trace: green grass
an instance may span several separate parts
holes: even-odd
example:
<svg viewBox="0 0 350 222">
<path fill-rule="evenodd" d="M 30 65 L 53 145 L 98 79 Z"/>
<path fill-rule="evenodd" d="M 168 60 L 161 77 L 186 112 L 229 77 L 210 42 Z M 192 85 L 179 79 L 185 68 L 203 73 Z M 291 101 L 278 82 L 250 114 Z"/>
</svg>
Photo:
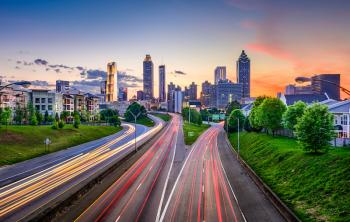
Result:
<svg viewBox="0 0 350 222">
<path fill-rule="evenodd" d="M 204 131 L 210 127 L 210 125 L 205 124 L 199 125 L 201 126 L 191 123 L 186 122 L 188 121 L 184 121 L 183 125 L 184 137 L 186 146 L 187 145 L 192 145 L 196 140 Z M 193 136 L 189 136 L 188 134 L 189 132 L 193 132 Z"/>
<path fill-rule="evenodd" d="M 144 125 L 148 127 L 153 127 L 155 124 L 153 120 L 148 117 L 144 117 L 144 118 L 137 119 L 136 123 L 142 125 Z M 132 123 L 134 123 L 134 121 L 129 122 Z"/>
<path fill-rule="evenodd" d="M 171 116 L 168 114 L 153 113 L 152 115 L 153 115 L 160 118 L 166 122 L 170 121 L 171 120 Z"/>
<path fill-rule="evenodd" d="M 72 125 L 67 125 L 62 129 L 54 130 L 49 126 L 8 126 L 8 130 L 4 127 L 0 127 L 0 166 L 12 164 L 39 156 L 46 154 L 44 140 L 48 137 L 52 142 L 49 147 L 49 152 L 53 152 L 67 148 L 90 141 L 110 135 L 119 131 L 123 128 L 119 127 L 107 126 L 88 126 L 80 125 L 78 129 L 74 129 Z"/>
<path fill-rule="evenodd" d="M 240 137 L 240 152 L 242 157 L 268 185 L 298 216 L 302 221 L 350 221 L 350 149 L 339 148 L 337 149 L 331 149 L 328 153 L 322 154 L 317 154 L 307 153 L 300 149 L 296 141 L 292 139 L 281 137 L 273 137 L 265 134 L 249 133 L 242 133 Z M 236 147 L 237 138 L 237 134 L 230 134 L 230 142 Z"/>
</svg>

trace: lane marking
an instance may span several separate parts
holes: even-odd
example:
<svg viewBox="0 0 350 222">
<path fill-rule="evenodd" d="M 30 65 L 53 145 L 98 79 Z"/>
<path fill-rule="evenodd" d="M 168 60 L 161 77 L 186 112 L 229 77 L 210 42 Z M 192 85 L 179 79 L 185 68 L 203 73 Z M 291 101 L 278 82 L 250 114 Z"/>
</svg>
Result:
<svg viewBox="0 0 350 222">
<path fill-rule="evenodd" d="M 172 169 L 174 160 L 177 147 L 178 137 L 178 135 L 180 131 L 179 129 L 176 135 L 175 144 L 173 155 L 170 167 L 166 178 L 165 185 L 163 188 L 163 189 L 160 202 L 159 205 L 156 217 L 156 222 L 159 222 L 159 219 L 164 198 L 166 189 L 167 187 L 170 176 L 170 173 Z M 180 123 L 178 120 L 178 126 L 180 129 Z"/>
<path fill-rule="evenodd" d="M 139 189 L 142 184 L 143 183 L 140 183 L 137 188 L 136 191 Z"/>
</svg>

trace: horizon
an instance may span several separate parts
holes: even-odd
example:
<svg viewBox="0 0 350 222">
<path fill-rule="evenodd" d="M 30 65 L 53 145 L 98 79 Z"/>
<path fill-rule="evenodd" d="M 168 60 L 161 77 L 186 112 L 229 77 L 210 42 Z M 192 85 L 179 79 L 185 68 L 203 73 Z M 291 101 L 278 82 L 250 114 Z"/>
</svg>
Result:
<svg viewBox="0 0 350 222">
<path fill-rule="evenodd" d="M 334 73 L 341 74 L 341 85 L 345 87 L 350 84 L 350 31 L 347 27 L 350 16 L 347 12 L 350 2 L 339 0 L 331 2 L 326 0 L 318 1 L 317 5 L 310 2 L 296 1 L 292 2 L 270 0 L 262 4 L 257 0 L 244 1 L 238 0 L 206 1 L 156 1 L 151 4 L 141 1 L 131 2 L 98 1 L 14 1 L 2 0 L 0 11 L 0 23 L 4 31 L 0 38 L 0 78 L 6 81 L 19 80 L 29 80 L 43 86 L 49 86 L 57 80 L 68 80 L 82 89 L 91 89 L 106 71 L 107 62 L 116 61 L 118 71 L 124 72 L 124 83 L 129 92 L 129 98 L 142 88 L 142 63 L 145 55 L 150 53 L 154 66 L 154 77 L 155 81 L 154 94 L 158 97 L 158 66 L 164 64 L 167 72 L 166 84 L 173 83 L 182 87 L 190 85 L 193 80 L 201 89 L 201 85 L 206 79 L 213 84 L 214 70 L 217 66 L 226 66 L 228 79 L 236 83 L 236 73 L 235 64 L 242 50 L 245 50 L 251 61 L 251 89 L 253 97 L 264 94 L 274 96 L 279 92 L 283 92 L 286 85 L 295 83 L 294 78 L 300 76 L 311 76 L 317 74 Z"/>
</svg>

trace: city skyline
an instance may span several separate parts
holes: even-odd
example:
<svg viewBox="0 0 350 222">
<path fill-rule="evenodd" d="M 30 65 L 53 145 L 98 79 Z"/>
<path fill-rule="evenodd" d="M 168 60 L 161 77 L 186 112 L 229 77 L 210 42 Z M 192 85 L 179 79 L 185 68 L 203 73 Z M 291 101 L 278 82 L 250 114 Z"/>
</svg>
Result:
<svg viewBox="0 0 350 222">
<path fill-rule="evenodd" d="M 346 11 L 348 2 L 339 0 L 333 3 L 319 0 L 317 5 L 313 4 L 313 18 L 309 17 L 307 9 L 310 3 L 301 2 L 268 1 L 263 5 L 256 0 L 252 0 L 247 3 L 237 0 L 225 1 L 179 1 L 147 5 L 141 1 L 134 3 L 122 3 L 108 2 L 102 5 L 95 1 L 59 2 L 32 1 L 32 2 L 1 1 L 0 23 L 5 31 L 1 36 L 0 73 L 4 80 L 41 80 L 34 83 L 53 86 L 56 80 L 67 80 L 72 82 L 73 86 L 83 87 L 89 84 L 99 88 L 93 81 L 105 71 L 105 64 L 110 61 L 116 61 L 119 70 L 127 76 L 126 86 L 130 89 L 130 96 L 136 94 L 136 90 L 142 89 L 142 61 L 145 54 L 151 54 L 155 67 L 165 63 L 167 67 L 167 84 L 171 81 L 183 87 L 188 85 L 195 79 L 198 85 L 207 80 L 212 81 L 214 68 L 219 65 L 227 66 L 227 78 L 236 82 L 236 61 L 242 49 L 246 51 L 252 61 L 251 70 L 251 96 L 265 94 L 275 96 L 277 92 L 282 91 L 286 85 L 293 82 L 295 77 L 302 75 L 310 76 L 314 74 L 341 73 L 341 85 L 345 86 L 350 84 L 349 44 L 350 32 L 346 27 L 350 16 Z M 106 28 L 110 31 L 110 35 L 100 35 Z M 158 85 L 158 75 L 155 75 L 154 85 Z M 57 15 L 56 11 L 65 15 L 65 19 Z M 89 19 L 91 9 L 95 19 Z M 158 89 L 154 86 L 154 95 L 158 95 Z M 293 11 L 298 11 L 298 16 L 294 16 Z M 132 16 L 124 16 L 127 12 Z M 143 19 L 147 22 L 139 24 Z M 83 69 L 86 75 L 81 75 Z M 119 13 L 105 13 L 115 11 Z"/>
</svg>

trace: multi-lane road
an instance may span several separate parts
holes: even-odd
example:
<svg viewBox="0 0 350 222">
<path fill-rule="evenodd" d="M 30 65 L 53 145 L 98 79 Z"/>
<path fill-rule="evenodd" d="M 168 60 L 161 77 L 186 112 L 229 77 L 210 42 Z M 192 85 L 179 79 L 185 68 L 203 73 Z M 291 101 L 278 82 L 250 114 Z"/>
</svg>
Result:
<svg viewBox="0 0 350 222">
<path fill-rule="evenodd" d="M 109 167 L 117 162 L 134 150 L 134 139 L 135 127 L 131 124 L 124 124 L 124 130 L 120 133 L 70 149 L 50 155 L 42 157 L 16 165 L 2 168 L 0 172 L 1 184 L 8 184 L 0 188 L 0 221 L 13 221 L 30 219 L 32 214 L 45 210 L 49 206 L 51 202 L 57 201 L 60 197 L 69 195 L 76 191 L 85 184 L 89 182 L 92 178 L 96 177 Z M 158 119 L 154 119 L 156 122 L 156 126 L 152 128 L 142 127 L 138 126 L 137 133 L 137 142 L 139 145 L 146 142 L 149 138 L 153 136 L 162 128 L 164 123 Z"/>
<path fill-rule="evenodd" d="M 77 211 L 82 212 L 76 221 L 156 221 L 285 221 L 283 218 L 247 174 L 246 170 L 242 167 L 231 149 L 221 124 L 214 124 L 198 138 L 196 142 L 190 147 L 184 144 L 182 128 L 182 117 L 171 113 L 172 119 L 166 126 L 148 145 L 142 156 L 135 162 L 119 177 L 114 179 L 109 187 L 97 198 L 86 201 L 88 208 L 83 207 Z M 75 186 L 90 180 L 99 170 L 114 164 L 133 149 L 132 135 L 134 131 L 133 125 L 125 125 L 124 131 L 105 141 L 96 141 L 96 146 L 83 153 L 77 152 L 80 148 L 75 151 L 73 157 L 66 156 L 61 162 L 35 170 L 33 175 L 27 176 L 0 188 L 0 220 L 13 221 L 30 219 L 31 213 L 39 210 L 52 200 L 67 192 L 71 192 Z M 164 124 L 158 120 L 157 128 L 147 129 L 138 136 L 138 143 L 144 142 L 158 130 Z M 70 210 L 74 210 L 74 205 Z"/>
</svg>

